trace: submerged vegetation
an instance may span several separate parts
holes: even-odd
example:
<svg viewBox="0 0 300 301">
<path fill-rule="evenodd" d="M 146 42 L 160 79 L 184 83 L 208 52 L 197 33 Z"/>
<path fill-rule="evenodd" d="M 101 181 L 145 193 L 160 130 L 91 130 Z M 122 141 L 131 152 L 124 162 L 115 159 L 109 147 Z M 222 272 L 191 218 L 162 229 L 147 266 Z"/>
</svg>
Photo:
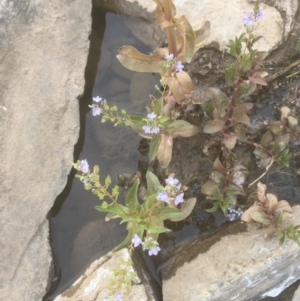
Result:
<svg viewBox="0 0 300 301">
<path fill-rule="evenodd" d="M 228 43 L 229 54 L 234 58 L 234 62 L 225 67 L 225 80 L 228 88 L 226 93 L 214 87 L 210 89 L 211 99 L 200 104 L 204 120 L 202 129 L 182 118 L 182 114 L 176 114 L 177 107 L 183 110 L 191 103 L 189 97 L 194 89 L 192 81 L 188 73 L 184 71 L 184 63 L 190 63 L 194 55 L 204 44 L 210 33 L 210 23 L 206 21 L 200 29 L 194 30 L 185 16 L 177 17 L 176 9 L 171 0 L 154 0 L 157 4 L 156 17 L 159 24 L 166 32 L 169 47 L 158 48 L 150 55 L 143 54 L 131 46 L 120 47 L 117 57 L 123 66 L 133 71 L 159 73 L 160 77 L 160 85 L 154 88 L 161 94 L 159 98 L 151 96 L 147 116 L 131 115 L 124 110 L 109 105 L 109 101 L 95 96 L 91 106 L 93 116 L 101 115 L 102 122 L 112 122 L 116 126 L 122 125 L 129 126 L 142 137 L 150 140 L 149 161 L 157 160 L 163 170 L 169 166 L 172 158 L 173 140 L 177 137 L 191 137 L 200 133 L 207 136 L 203 152 L 207 155 L 212 147 L 218 150 L 209 179 L 201 188 L 201 192 L 211 201 L 212 207 L 205 211 L 212 212 L 219 210 L 231 221 L 239 219 L 246 222 L 256 222 L 268 228 L 268 233 L 277 237 L 282 245 L 286 237 L 299 244 L 300 228 L 291 223 L 292 209 L 287 201 L 278 199 L 274 194 L 266 193 L 266 185 L 259 182 L 270 169 L 273 164 L 288 166 L 291 158 L 290 144 L 300 136 L 300 129 L 297 119 L 286 106 L 281 107 L 281 120 L 267 120 L 262 128 L 253 128 L 248 115 L 253 106 L 248 97 L 256 93 L 261 85 L 266 86 L 268 73 L 263 69 L 262 64 L 268 53 L 255 49 L 255 44 L 261 37 L 256 35 L 256 30 L 264 16 L 257 1 L 252 12 L 248 12 L 241 21 L 245 27 L 245 32 Z M 130 252 L 139 246 L 151 256 L 157 255 L 161 249 L 158 242 L 159 234 L 170 231 L 164 224 L 165 220 L 180 221 L 189 216 L 197 202 L 196 198 L 187 198 L 187 187 L 181 184 L 174 174 L 167 175 L 164 184 L 160 182 L 157 175 L 150 171 L 146 172 L 145 179 L 138 173 L 134 176 L 125 200 L 119 200 L 119 186 L 110 187 L 111 183 L 110 175 L 104 179 L 104 183 L 100 181 L 100 168 L 96 166 L 91 170 L 86 159 L 72 164 L 81 174 L 76 175 L 83 182 L 85 190 L 90 190 L 103 202 L 95 209 L 107 213 L 106 220 L 120 218 L 122 223 L 127 223 L 128 235 L 115 251 L 128 247 Z M 240 145 L 247 145 L 253 148 L 253 159 L 261 174 L 245 188 L 249 170 L 236 159 L 235 150 Z M 116 271 L 118 281 L 113 283 L 111 293 L 115 300 L 121 300 L 123 295 L 128 293 L 131 281 L 137 276 L 129 271 L 131 264 L 126 261 L 123 269 Z M 239 207 L 238 198 L 245 195 L 248 188 L 257 183 L 257 200 L 245 212 Z M 147 183 L 144 191 L 139 190 L 141 179 Z"/>
</svg>

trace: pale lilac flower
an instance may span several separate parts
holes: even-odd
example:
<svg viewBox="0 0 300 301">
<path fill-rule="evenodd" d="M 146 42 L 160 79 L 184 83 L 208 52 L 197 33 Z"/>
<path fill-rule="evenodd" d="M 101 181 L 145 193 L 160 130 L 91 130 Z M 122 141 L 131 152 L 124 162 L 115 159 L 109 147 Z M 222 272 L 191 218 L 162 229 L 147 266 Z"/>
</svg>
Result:
<svg viewBox="0 0 300 301">
<path fill-rule="evenodd" d="M 158 246 L 156 246 L 148 250 L 149 257 L 150 256 L 155 255 L 159 254 L 157 253 L 162 249 Z"/>
<path fill-rule="evenodd" d="M 148 113 L 147 117 L 152 120 L 156 118 L 157 115 L 153 112 L 149 114 Z"/>
<path fill-rule="evenodd" d="M 184 197 L 184 193 L 179 193 L 181 194 L 177 195 L 174 201 L 174 203 L 176 206 L 180 203 L 184 202 L 183 195 Z"/>
<path fill-rule="evenodd" d="M 236 217 L 235 213 L 229 213 L 228 215 L 228 219 L 231 221 L 233 221 L 237 218 Z"/>
<path fill-rule="evenodd" d="M 252 26 L 256 23 L 255 22 L 252 12 L 247 12 L 245 16 L 243 17 L 242 22 L 248 26 Z"/>
<path fill-rule="evenodd" d="M 81 162 L 79 166 L 78 165 L 78 169 L 84 173 L 88 173 L 89 169 L 89 165 L 87 161 L 88 160 L 81 160 Z"/>
<path fill-rule="evenodd" d="M 93 106 L 92 109 L 92 115 L 95 116 L 102 114 L 101 113 L 101 109 L 98 107 Z"/>
<path fill-rule="evenodd" d="M 132 244 L 135 246 L 133 247 L 138 247 L 141 243 L 142 245 L 142 239 L 136 234 L 134 234 L 134 237 L 132 239 Z"/>
<path fill-rule="evenodd" d="M 271 122 L 268 120 L 264 120 L 263 124 L 266 125 L 267 125 Z"/>
<path fill-rule="evenodd" d="M 176 69 L 178 72 L 182 72 L 184 67 L 184 66 L 181 61 L 178 61 L 176 64 Z"/>
<path fill-rule="evenodd" d="M 102 98 L 98 96 L 94 97 L 93 96 L 93 101 L 98 103 L 99 102 L 103 101 L 102 100 Z"/>
<path fill-rule="evenodd" d="M 171 177 L 169 177 L 164 181 L 169 185 L 177 185 L 179 182 L 179 180 L 175 178 Z"/>
<path fill-rule="evenodd" d="M 153 127 L 151 130 L 151 134 L 158 134 L 160 130 L 160 128 L 156 126 L 157 127 Z"/>
<path fill-rule="evenodd" d="M 173 54 L 169 54 L 164 57 L 166 60 L 170 60 L 174 58 L 174 55 Z"/>
<path fill-rule="evenodd" d="M 257 11 L 256 16 L 257 20 L 262 20 L 264 17 L 264 12 L 262 10 L 258 10 L 260 11 Z"/>
<path fill-rule="evenodd" d="M 157 199 L 164 202 L 168 203 L 170 200 L 170 199 L 166 191 L 163 191 L 159 193 Z"/>
<path fill-rule="evenodd" d="M 144 125 L 142 128 L 146 134 L 150 134 L 151 132 L 151 127 L 148 125 Z"/>
<path fill-rule="evenodd" d="M 114 297 L 114 300 L 117 301 L 121 301 L 123 299 L 123 295 L 122 292 L 117 292 Z"/>
</svg>

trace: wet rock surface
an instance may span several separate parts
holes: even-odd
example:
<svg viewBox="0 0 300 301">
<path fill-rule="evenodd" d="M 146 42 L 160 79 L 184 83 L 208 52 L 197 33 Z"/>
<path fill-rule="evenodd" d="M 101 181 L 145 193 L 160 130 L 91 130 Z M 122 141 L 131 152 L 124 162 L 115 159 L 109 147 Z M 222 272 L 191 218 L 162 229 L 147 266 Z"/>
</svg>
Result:
<svg viewBox="0 0 300 301">
<path fill-rule="evenodd" d="M 47 289 L 52 264 L 47 215 L 57 196 L 66 184 L 67 176 L 71 168 L 70 163 L 73 158 L 73 148 L 78 136 L 79 125 L 78 114 L 78 97 L 83 93 L 84 83 L 84 72 L 89 44 L 88 39 L 91 4 L 87 2 L 77 1 L 67 1 L 35 2 L 25 1 L 1 1 L 0 6 L 0 62 L 0 85 L 1 89 L 0 108 L 0 155 L 2 163 L 0 174 L 1 187 L 0 192 L 0 218 L 1 222 L 0 253 L 2 260 L 0 275 L 0 299 L 15 301 L 37 301 L 42 299 Z"/>
</svg>

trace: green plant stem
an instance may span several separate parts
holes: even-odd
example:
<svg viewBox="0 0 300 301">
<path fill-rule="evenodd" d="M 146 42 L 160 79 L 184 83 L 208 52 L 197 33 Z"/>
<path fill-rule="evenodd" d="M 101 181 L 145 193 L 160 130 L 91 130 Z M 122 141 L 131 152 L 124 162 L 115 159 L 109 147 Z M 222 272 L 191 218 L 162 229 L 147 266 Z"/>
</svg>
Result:
<svg viewBox="0 0 300 301">
<path fill-rule="evenodd" d="M 231 99 L 229 109 L 224 126 L 224 133 L 228 133 L 229 131 L 230 126 L 231 128 L 232 122 L 233 114 L 236 103 L 237 85 L 235 83 L 233 93 Z"/>
<path fill-rule="evenodd" d="M 167 27 L 166 30 L 167 35 L 168 45 L 169 54 L 173 54 L 175 58 L 177 55 L 177 48 L 175 32 L 174 27 Z M 172 20 L 172 14 L 171 1 L 169 0 L 163 0 L 163 4 L 165 15 L 167 20 L 171 22 Z"/>
</svg>

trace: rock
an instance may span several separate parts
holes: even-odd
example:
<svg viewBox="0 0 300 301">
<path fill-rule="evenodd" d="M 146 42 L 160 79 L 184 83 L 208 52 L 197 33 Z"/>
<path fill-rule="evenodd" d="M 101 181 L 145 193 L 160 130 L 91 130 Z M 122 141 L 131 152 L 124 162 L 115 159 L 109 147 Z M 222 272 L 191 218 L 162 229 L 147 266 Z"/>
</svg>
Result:
<svg viewBox="0 0 300 301">
<path fill-rule="evenodd" d="M 47 215 L 57 196 L 64 189 L 71 167 L 70 163 L 73 159 L 73 149 L 78 137 L 79 124 L 78 107 L 78 98 L 84 91 L 84 75 L 89 45 L 88 37 L 91 25 L 91 2 L 69 0 L 62 2 L 58 0 L 48 1 L 23 1 L 0 1 L 0 20 L 1 24 L 0 35 L 0 87 L 1 91 L 0 106 L 0 157 L 2 161 L 0 175 L 1 186 L 0 191 L 0 221 L 1 225 L 0 242 L 0 253 L 2 260 L 0 275 L 0 299 L 12 301 L 41 301 L 46 292 L 51 265 L 51 251 L 48 240 L 49 235 Z"/>
<path fill-rule="evenodd" d="M 110 96 L 115 96 L 122 93 L 127 92 L 128 92 L 129 88 L 129 83 L 115 76 L 110 79 L 110 80 L 107 84 L 106 89 L 105 91 L 107 92 L 105 94 L 107 98 L 108 100 Z"/>
<path fill-rule="evenodd" d="M 108 292 L 109 293 L 108 287 L 110 278 L 113 276 L 113 269 L 120 268 L 120 258 L 128 258 L 129 254 L 127 249 L 124 249 L 116 253 L 111 252 L 97 260 L 93 262 L 90 266 L 80 278 L 69 288 L 60 295 L 55 298 L 54 301 L 73 301 L 75 300 L 88 301 L 92 300 L 97 301 L 109 300 Z M 144 286 L 139 284 L 140 285 L 133 285 L 131 291 L 129 295 L 124 297 L 122 300 L 127 301 L 142 301 L 153 300 L 147 296 L 147 292 Z"/>
<path fill-rule="evenodd" d="M 253 301 L 261 299 L 268 296 L 273 297 L 278 295 L 286 288 L 294 282 L 300 279 L 299 252 L 299 246 L 294 242 L 288 239 L 281 247 L 276 239 L 265 239 L 266 229 L 257 229 L 252 228 L 250 231 L 224 236 L 200 251 L 200 244 L 193 244 L 193 250 L 197 253 L 192 261 L 189 255 L 189 250 L 183 250 L 181 253 L 182 258 L 186 260 L 184 263 L 175 265 L 170 263 L 163 271 L 163 301 L 183 301 L 198 300 L 201 295 L 201 301 L 212 301 L 229 300 L 244 301 L 244 300 Z M 297 206 L 293 208 L 294 224 L 300 224 L 300 207 Z M 241 224 L 233 224 L 228 227 L 229 231 L 235 227 L 241 228 Z M 178 295 L 178 291 L 185 293 Z"/>
<path fill-rule="evenodd" d="M 211 35 L 206 44 L 216 41 L 222 51 L 228 43 L 229 39 L 233 39 L 236 35 L 240 35 L 244 30 L 241 20 L 246 12 L 253 10 L 253 3 L 247 0 L 237 1 L 233 1 L 205 0 L 201 1 L 179 0 L 172 0 L 177 8 L 177 15 L 186 15 L 194 28 L 197 29 L 201 26 L 201 20 L 208 20 L 211 24 Z M 261 2 L 261 8 L 265 14 L 263 21 L 261 22 L 263 26 L 257 30 L 257 34 L 263 36 L 256 45 L 259 50 L 270 51 L 274 49 L 286 40 L 292 29 L 293 22 L 298 8 L 298 2 L 295 0 L 284 0 L 274 8 Z M 113 11 L 144 20 L 146 21 L 147 30 L 140 34 L 142 25 L 138 24 L 136 29 L 134 25 L 129 25 L 129 22 L 126 23 L 141 41 L 148 45 L 154 45 L 148 41 L 154 40 L 157 46 L 164 40 L 164 35 L 160 32 L 155 24 L 154 10 L 156 6 L 153 0 L 141 0 L 137 1 L 133 0 L 121 1 L 122 0 L 106 1 L 95 0 L 96 5 L 104 6 Z"/>
<path fill-rule="evenodd" d="M 300 299 L 300 285 L 296 291 L 295 291 L 292 301 L 299 301 Z"/>
</svg>

